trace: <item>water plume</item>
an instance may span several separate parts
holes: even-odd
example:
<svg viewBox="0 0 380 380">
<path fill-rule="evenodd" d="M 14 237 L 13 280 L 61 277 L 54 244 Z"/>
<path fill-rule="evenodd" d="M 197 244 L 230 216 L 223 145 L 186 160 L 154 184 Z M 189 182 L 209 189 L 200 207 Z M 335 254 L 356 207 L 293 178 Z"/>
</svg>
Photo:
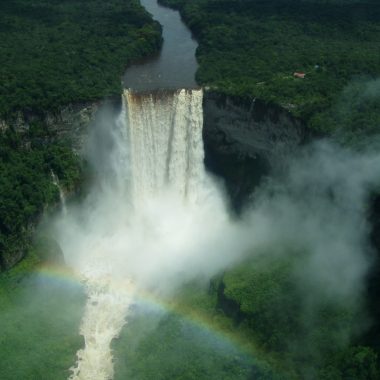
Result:
<svg viewBox="0 0 380 380">
<path fill-rule="evenodd" d="M 168 294 L 176 285 L 200 275 L 209 276 L 228 264 L 231 254 L 222 255 L 233 250 L 232 238 L 229 243 L 220 244 L 220 236 L 237 233 L 232 227 L 221 193 L 205 171 L 202 135 L 203 118 L 202 105 L 202 90 L 159 91 L 154 93 L 135 93 L 127 89 L 123 95 L 123 105 L 119 116 L 108 127 L 107 139 L 96 137 L 89 141 L 100 143 L 99 147 L 91 145 L 90 160 L 97 164 L 99 151 L 105 161 L 99 171 L 99 180 L 86 201 L 77 208 L 73 208 L 57 222 L 58 239 L 67 263 L 79 273 L 86 286 L 88 299 L 80 333 L 85 337 L 85 348 L 78 352 L 78 361 L 72 372 L 70 379 L 111 379 L 113 375 L 112 353 L 110 347 L 111 340 L 119 335 L 133 301 L 135 293 L 142 289 Z M 104 137 L 104 130 L 99 131 L 95 129 L 93 134 Z M 108 154 L 104 154 L 104 144 L 109 147 Z"/>
</svg>

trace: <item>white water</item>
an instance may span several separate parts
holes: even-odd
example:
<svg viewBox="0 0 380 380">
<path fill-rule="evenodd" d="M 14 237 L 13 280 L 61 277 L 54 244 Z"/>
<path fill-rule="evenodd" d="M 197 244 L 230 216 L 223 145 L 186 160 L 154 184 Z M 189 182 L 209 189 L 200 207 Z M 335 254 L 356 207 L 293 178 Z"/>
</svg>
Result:
<svg viewBox="0 0 380 380">
<path fill-rule="evenodd" d="M 132 180 L 132 196 L 136 205 L 145 200 L 170 187 L 184 199 L 190 199 L 194 200 L 203 186 L 205 175 L 203 163 L 204 155 L 202 135 L 203 116 L 202 109 L 202 90 L 183 90 L 175 92 L 165 92 L 146 95 L 137 95 L 127 91 L 123 94 L 128 110 L 131 176 Z"/>
<path fill-rule="evenodd" d="M 53 179 L 53 184 L 58 188 L 60 199 L 60 203 L 62 212 L 65 216 L 66 212 L 67 214 L 66 198 L 63 190 L 60 184 L 60 182 L 58 176 L 52 171 L 51 170 L 52 181 Z"/>
<path fill-rule="evenodd" d="M 163 289 L 171 287 L 190 276 L 208 270 L 205 261 L 205 253 L 210 263 L 217 252 L 216 245 L 228 220 L 220 195 L 206 174 L 204 168 L 204 153 L 202 135 L 203 118 L 202 109 L 202 90 L 180 90 L 150 94 L 138 94 L 127 91 L 123 94 L 123 109 L 116 124 L 118 138 L 108 158 L 118 181 L 112 183 L 102 180 L 102 191 L 94 195 L 80 210 L 81 217 L 68 215 L 60 227 L 60 243 L 67 261 L 79 273 L 86 285 L 87 303 L 80 330 L 85 340 L 85 347 L 77 353 L 77 363 L 72 369 L 71 380 L 107 380 L 113 378 L 113 358 L 111 348 L 111 341 L 118 336 L 125 323 L 129 308 L 133 304 L 135 292 L 139 289 Z"/>
<path fill-rule="evenodd" d="M 77 356 L 78 360 L 76 366 L 71 369 L 72 373 L 70 379 L 94 380 L 107 379 L 112 379 L 114 373 L 111 346 L 112 340 L 119 335 L 121 329 L 126 322 L 126 318 L 128 309 L 132 302 L 132 284 L 127 280 L 121 285 L 112 279 L 106 276 L 98 278 L 90 278 L 86 281 L 87 301 L 80 331 L 80 334 L 84 337 L 85 347 L 77 352 Z"/>
</svg>

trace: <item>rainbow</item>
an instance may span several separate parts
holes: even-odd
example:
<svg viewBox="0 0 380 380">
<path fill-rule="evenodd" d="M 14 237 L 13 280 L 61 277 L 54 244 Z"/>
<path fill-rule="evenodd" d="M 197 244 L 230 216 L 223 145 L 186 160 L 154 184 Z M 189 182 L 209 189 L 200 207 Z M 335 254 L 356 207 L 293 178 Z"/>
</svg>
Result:
<svg viewBox="0 0 380 380">
<path fill-rule="evenodd" d="M 187 306 L 182 305 L 172 300 L 160 298 L 155 294 L 145 291 L 140 290 L 135 294 L 137 303 L 157 308 L 158 310 L 173 314 L 179 317 L 189 323 L 193 326 L 202 330 L 208 334 L 212 335 L 220 341 L 224 342 L 235 349 L 241 354 L 253 358 L 263 358 L 264 353 L 251 342 L 247 337 L 241 336 L 225 325 L 222 320 L 214 315 L 206 315 Z M 38 267 L 36 273 L 52 281 L 64 282 L 72 286 L 85 286 L 82 278 L 67 266 L 49 265 L 44 264 Z M 120 286 L 124 285 L 121 281 Z"/>
<path fill-rule="evenodd" d="M 155 294 L 141 290 L 135 293 L 136 301 L 136 305 L 146 306 L 162 312 L 174 315 L 178 317 L 187 324 L 204 333 L 208 336 L 212 336 L 225 347 L 230 347 L 240 356 L 244 357 L 251 363 L 259 368 L 264 364 L 267 369 L 271 368 L 273 369 L 278 368 L 278 361 L 267 352 L 256 345 L 247 337 L 233 331 L 232 326 L 226 326 L 226 320 L 215 315 L 208 314 L 192 309 L 188 306 L 184 306 L 173 300 L 160 298 Z M 72 270 L 66 266 L 48 265 L 42 265 L 37 269 L 35 273 L 50 281 L 66 283 L 70 286 L 83 287 L 85 286 L 83 279 Z M 125 282 L 120 282 L 117 286 L 125 286 Z"/>
</svg>

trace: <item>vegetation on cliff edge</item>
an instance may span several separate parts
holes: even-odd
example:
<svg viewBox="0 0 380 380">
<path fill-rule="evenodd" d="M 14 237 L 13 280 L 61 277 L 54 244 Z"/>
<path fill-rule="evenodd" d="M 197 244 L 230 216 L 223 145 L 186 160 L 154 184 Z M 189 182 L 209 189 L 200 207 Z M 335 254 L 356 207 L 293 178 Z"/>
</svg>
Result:
<svg viewBox="0 0 380 380">
<path fill-rule="evenodd" d="M 0 68 L 0 116 L 4 117 L 18 110 L 24 111 L 29 109 L 43 111 L 56 109 L 65 104 L 86 100 L 98 99 L 108 95 L 120 93 L 120 79 L 124 69 L 134 60 L 147 56 L 157 51 L 161 43 L 161 28 L 149 15 L 137 0 L 124 1 L 120 0 L 103 1 L 99 0 L 38 0 L 31 2 L 27 0 L 5 0 L 0 2 L 0 54 L 2 61 Z"/>
<path fill-rule="evenodd" d="M 339 128 L 350 129 L 354 123 L 356 128 L 373 133 L 374 117 L 373 112 L 361 112 L 360 118 L 348 108 L 348 116 L 337 120 L 331 114 L 334 105 L 340 101 L 342 92 L 354 79 L 357 83 L 360 77 L 367 81 L 380 76 L 380 5 L 377 1 L 363 0 L 334 0 L 330 1 L 312 0 L 159 0 L 160 3 L 180 9 L 182 16 L 196 36 L 200 44 L 197 55 L 200 66 L 197 76 L 198 81 L 203 85 L 215 87 L 228 94 L 260 98 L 268 102 L 279 104 L 304 120 L 313 128 L 330 132 Z M 306 73 L 305 79 L 294 77 L 295 72 Z M 379 131 L 378 106 L 376 112 L 376 130 Z M 358 92 L 353 105 L 363 100 Z M 366 102 L 362 101 L 362 108 L 368 109 Z"/>
<path fill-rule="evenodd" d="M 47 205 L 57 203 L 59 199 L 59 191 L 57 185 L 53 181 L 53 172 L 61 181 L 62 187 L 69 191 L 79 184 L 81 176 L 80 163 L 78 157 L 73 154 L 70 147 L 65 143 L 57 141 L 46 141 L 45 136 L 36 134 L 32 138 L 33 128 L 27 135 L 21 136 L 13 131 L 9 130 L 0 135 L 0 218 L 0 269 L 6 269 L 12 266 L 24 256 L 28 248 L 35 225 L 42 211 Z"/>
</svg>

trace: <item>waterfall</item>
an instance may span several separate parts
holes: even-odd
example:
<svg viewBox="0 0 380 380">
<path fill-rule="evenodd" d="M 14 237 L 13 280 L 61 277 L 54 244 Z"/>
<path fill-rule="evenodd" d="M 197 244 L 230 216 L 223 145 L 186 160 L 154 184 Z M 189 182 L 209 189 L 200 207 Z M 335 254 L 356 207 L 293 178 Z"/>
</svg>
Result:
<svg viewBox="0 0 380 380">
<path fill-rule="evenodd" d="M 196 199 L 199 189 L 204 179 L 204 155 L 202 135 L 203 118 L 202 107 L 202 90 L 159 91 L 149 94 L 141 94 L 126 90 L 123 97 L 126 109 L 130 154 L 132 196 L 135 203 L 156 194 L 165 188 L 169 187 L 184 198 Z"/>
<path fill-rule="evenodd" d="M 125 323 L 130 307 L 134 301 L 135 288 L 146 286 L 159 286 L 162 281 L 172 281 L 185 266 L 191 254 L 189 246 L 194 245 L 194 235 L 203 244 L 205 233 L 202 223 L 218 227 L 218 221 L 225 219 L 225 213 L 218 214 L 214 201 L 221 198 L 209 194 L 213 188 L 205 172 L 202 133 L 203 120 L 202 107 L 202 90 L 157 91 L 153 93 L 137 93 L 127 89 L 123 95 L 123 108 L 116 121 L 115 141 L 108 157 L 110 163 L 107 167 L 112 168 L 114 182 L 102 180 L 102 193 L 94 195 L 89 205 L 82 208 L 86 218 L 81 217 L 79 223 L 66 218 L 66 224 L 61 229 L 61 244 L 67 258 L 72 257 L 72 265 L 83 279 L 87 294 L 87 301 L 80 331 L 86 346 L 77 352 L 77 364 L 72 369 L 71 380 L 108 380 L 113 378 L 113 362 L 111 343 L 119 334 Z M 203 252 L 197 260 L 204 263 Z M 87 220 L 89 225 L 83 226 L 83 220 Z"/>
<path fill-rule="evenodd" d="M 67 212 L 66 199 L 64 192 L 60 184 L 58 176 L 55 174 L 53 170 L 51 170 L 51 174 L 53 183 L 58 189 L 59 192 L 61 209 L 63 214 L 66 215 Z"/>
</svg>

